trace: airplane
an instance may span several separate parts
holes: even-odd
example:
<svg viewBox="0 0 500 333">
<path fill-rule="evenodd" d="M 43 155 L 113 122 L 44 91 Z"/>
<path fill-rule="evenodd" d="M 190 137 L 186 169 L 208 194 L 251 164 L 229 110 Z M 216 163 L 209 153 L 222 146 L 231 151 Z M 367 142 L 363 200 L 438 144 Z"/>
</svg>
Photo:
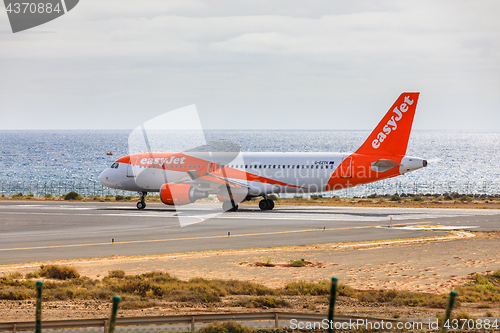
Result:
<svg viewBox="0 0 500 333">
<path fill-rule="evenodd" d="M 367 139 L 354 153 L 306 152 L 241 152 L 241 159 L 234 159 L 235 153 L 217 152 L 147 152 L 128 155 L 120 158 L 100 174 L 99 181 L 107 187 L 129 191 L 137 191 L 140 197 L 137 208 L 142 209 L 146 208 L 145 197 L 150 192 L 158 192 L 163 204 L 177 206 L 191 204 L 210 195 L 217 195 L 224 211 L 237 211 L 239 202 L 257 197 L 263 198 L 259 203 L 259 208 L 264 211 L 274 209 L 274 203 L 268 195 L 278 193 L 316 193 L 344 189 L 398 176 L 427 166 L 427 160 L 406 155 L 408 143 L 419 96 L 419 92 L 405 92 L 399 97 Z"/>
</svg>

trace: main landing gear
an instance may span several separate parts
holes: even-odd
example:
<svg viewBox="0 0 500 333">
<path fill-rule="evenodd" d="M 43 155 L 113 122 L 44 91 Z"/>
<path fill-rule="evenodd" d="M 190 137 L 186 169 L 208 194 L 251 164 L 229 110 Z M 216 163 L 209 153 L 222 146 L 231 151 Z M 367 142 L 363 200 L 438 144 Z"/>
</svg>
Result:
<svg viewBox="0 0 500 333">
<path fill-rule="evenodd" d="M 146 206 L 145 200 L 145 196 L 147 196 L 147 192 L 139 192 L 140 198 L 141 201 L 137 203 L 137 209 L 141 210 L 145 208 Z"/>
<path fill-rule="evenodd" d="M 259 208 L 264 211 L 267 210 L 272 210 L 274 207 L 274 201 L 265 197 L 264 198 L 264 199 L 259 202 Z"/>
<path fill-rule="evenodd" d="M 233 206 L 232 202 L 229 200 L 225 201 L 224 200 L 222 207 L 225 212 L 236 212 L 238 209 L 238 205 L 236 204 Z"/>
</svg>

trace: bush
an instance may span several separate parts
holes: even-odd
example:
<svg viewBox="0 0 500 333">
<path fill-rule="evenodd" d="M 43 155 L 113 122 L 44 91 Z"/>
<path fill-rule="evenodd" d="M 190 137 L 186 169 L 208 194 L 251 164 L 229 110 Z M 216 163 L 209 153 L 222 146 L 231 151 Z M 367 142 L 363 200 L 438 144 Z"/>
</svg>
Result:
<svg viewBox="0 0 500 333">
<path fill-rule="evenodd" d="M 303 258 L 299 260 L 291 260 L 289 266 L 292 267 L 303 267 L 310 263 L 311 262 L 305 261 L 305 259 Z"/>
<path fill-rule="evenodd" d="M 204 327 L 197 331 L 199 333 L 248 333 L 253 331 L 253 329 L 248 327 L 243 326 L 240 324 L 235 323 L 231 321 L 227 321 L 229 322 L 224 322 L 220 324 L 214 323 L 215 324 L 210 324 Z"/>
<path fill-rule="evenodd" d="M 17 272 L 13 273 L 12 272 L 9 276 L 10 279 L 22 279 L 23 277 L 23 275 L 21 273 Z"/>
<path fill-rule="evenodd" d="M 283 288 L 283 292 L 288 295 L 305 295 L 309 296 L 309 295 L 313 296 L 328 295 L 330 294 L 330 283 L 327 281 L 322 281 L 317 283 L 302 281 L 297 282 L 293 282 L 288 284 Z"/>
<path fill-rule="evenodd" d="M 26 279 L 38 278 L 40 277 L 40 273 L 38 272 L 33 272 L 29 273 L 26 273 L 25 276 Z"/>
<path fill-rule="evenodd" d="M 444 200 L 449 200 L 447 201 L 452 200 L 453 200 L 453 197 L 451 195 L 447 194 L 444 196 Z"/>
<path fill-rule="evenodd" d="M 356 292 L 355 293 L 354 289 L 349 286 L 341 284 L 339 284 L 337 289 L 339 297 L 340 296 L 344 296 L 351 297 L 355 296 Z"/>
<path fill-rule="evenodd" d="M 275 264 L 271 263 L 271 261 L 269 258 L 267 261 L 263 262 L 259 262 L 255 263 L 256 266 L 261 267 L 275 267 Z"/>
<path fill-rule="evenodd" d="M 390 201 L 399 201 L 397 202 L 401 201 L 401 197 L 397 194 L 395 194 L 390 197 Z"/>
<path fill-rule="evenodd" d="M 76 268 L 70 266 L 50 265 L 46 266 L 42 265 L 40 271 L 40 276 L 48 278 L 63 280 L 71 279 L 80 277 L 80 275 L 76 269 Z"/>
<path fill-rule="evenodd" d="M 126 198 L 122 195 L 117 194 L 116 196 L 115 194 L 115 199 L 116 201 L 120 201 L 125 199 Z"/>
<path fill-rule="evenodd" d="M 470 202 L 474 200 L 470 197 L 465 195 L 461 197 L 460 200 L 462 202 Z"/>
<path fill-rule="evenodd" d="M 414 201 L 418 201 L 419 202 L 423 201 L 422 197 L 418 196 L 414 196 L 412 200 Z"/>
<path fill-rule="evenodd" d="M 52 198 L 52 194 L 45 194 L 45 198 Z"/>
<path fill-rule="evenodd" d="M 0 290 L 0 299 L 7 300 L 25 300 L 33 297 L 35 293 L 29 290 L 22 289 L 20 290 L 14 290 L 16 291 L 10 290 Z"/>
<path fill-rule="evenodd" d="M 291 307 L 290 303 L 285 300 L 269 296 L 262 296 L 260 297 L 254 297 L 244 298 L 240 300 L 233 304 L 233 306 L 240 306 L 248 308 L 261 308 L 263 307 L 272 308 Z"/>
<path fill-rule="evenodd" d="M 496 270 L 493 274 L 493 276 L 499 279 L 500 279 L 500 269 L 498 270 Z"/>
<path fill-rule="evenodd" d="M 109 271 L 108 276 L 110 278 L 114 278 L 123 279 L 125 276 L 126 275 L 124 271 L 122 270 L 112 270 L 114 271 Z"/>
<path fill-rule="evenodd" d="M 77 192 L 71 191 L 73 192 L 70 192 L 64 196 L 64 200 L 80 200 L 82 198 Z"/>
</svg>

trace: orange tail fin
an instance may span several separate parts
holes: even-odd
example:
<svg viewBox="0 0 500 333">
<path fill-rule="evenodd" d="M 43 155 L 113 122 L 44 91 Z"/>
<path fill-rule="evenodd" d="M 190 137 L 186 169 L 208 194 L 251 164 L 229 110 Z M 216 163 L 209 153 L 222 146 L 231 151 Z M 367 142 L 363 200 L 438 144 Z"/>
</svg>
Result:
<svg viewBox="0 0 500 333">
<path fill-rule="evenodd" d="M 364 143 L 356 152 L 359 154 L 381 154 L 385 153 L 404 156 L 406 152 L 415 112 L 417 103 L 419 97 L 419 93 L 403 93 L 397 100 L 375 129 Z"/>
</svg>

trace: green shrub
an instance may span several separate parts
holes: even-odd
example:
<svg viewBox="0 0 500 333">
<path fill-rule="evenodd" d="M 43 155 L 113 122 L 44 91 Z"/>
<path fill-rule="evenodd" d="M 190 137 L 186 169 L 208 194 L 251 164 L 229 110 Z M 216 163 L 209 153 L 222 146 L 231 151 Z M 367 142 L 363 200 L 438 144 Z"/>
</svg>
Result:
<svg viewBox="0 0 500 333">
<path fill-rule="evenodd" d="M 447 201 L 452 200 L 453 200 L 453 197 L 451 195 L 447 194 L 444 196 L 444 200 L 449 200 Z"/>
<path fill-rule="evenodd" d="M 17 272 L 13 273 L 12 272 L 9 276 L 10 279 L 22 279 L 23 277 L 23 275 L 21 273 Z"/>
<path fill-rule="evenodd" d="M 45 193 L 45 198 L 52 198 L 52 194 L 47 193 L 46 195 Z"/>
<path fill-rule="evenodd" d="M 255 265 L 259 267 L 275 267 L 275 264 L 271 263 L 271 261 L 269 258 L 267 261 L 263 262 L 257 262 Z"/>
<path fill-rule="evenodd" d="M 414 201 L 420 202 L 423 201 L 423 198 L 419 196 L 416 196 L 411 199 Z"/>
<path fill-rule="evenodd" d="M 290 267 L 303 267 L 311 263 L 307 261 L 303 258 L 299 260 L 291 260 L 289 266 Z"/>
<path fill-rule="evenodd" d="M 125 199 L 126 198 L 122 195 L 117 194 L 116 196 L 115 194 L 115 199 L 116 201 L 120 201 Z"/>
<path fill-rule="evenodd" d="M 70 192 L 64 196 L 64 200 L 80 200 L 82 198 L 77 192 L 71 191 L 73 192 Z"/>
<path fill-rule="evenodd" d="M 109 271 L 108 276 L 110 278 L 116 278 L 121 279 L 125 278 L 126 273 L 122 270 L 112 270 L 114 271 Z"/>
<path fill-rule="evenodd" d="M 230 321 L 226 322 L 224 322 L 220 324 L 216 323 L 212 324 L 210 324 L 204 327 L 197 331 L 199 333 L 248 333 L 254 331 L 254 329 L 247 327 L 243 326 L 240 324 Z"/>
<path fill-rule="evenodd" d="M 461 202 L 469 202 L 473 201 L 473 198 L 472 198 L 468 196 L 465 195 L 463 196 L 459 199 Z"/>
<path fill-rule="evenodd" d="M 397 194 L 395 194 L 390 197 L 390 201 L 396 201 L 400 202 L 402 200 L 400 196 Z"/>
<path fill-rule="evenodd" d="M 301 281 L 293 282 L 286 285 L 283 289 L 283 293 L 289 295 L 303 295 L 307 296 L 312 295 L 310 296 L 330 295 L 330 290 L 331 284 L 327 281 L 322 281 L 317 283 L 311 282 Z"/>
<path fill-rule="evenodd" d="M 233 304 L 233 306 L 239 306 L 249 308 L 261 308 L 263 307 L 272 308 L 291 307 L 290 303 L 285 300 L 269 296 L 262 296 L 260 297 L 252 297 L 244 298 L 240 300 Z"/>
<path fill-rule="evenodd" d="M 500 279 L 500 269 L 498 270 L 496 270 L 492 275 L 497 278 Z"/>
<path fill-rule="evenodd" d="M 38 272 L 30 272 L 25 274 L 25 278 L 28 279 L 38 278 L 40 277 L 40 273 Z"/>
<path fill-rule="evenodd" d="M 349 286 L 341 284 L 339 284 L 337 288 L 338 295 L 341 296 L 354 297 L 356 293 L 353 288 L 352 288 Z"/>
<path fill-rule="evenodd" d="M 78 278 L 81 276 L 75 268 L 70 266 L 52 265 L 42 265 L 40 271 L 40 276 L 48 278 L 63 280 Z"/>
<path fill-rule="evenodd" d="M 25 300 L 34 297 L 34 292 L 30 290 L 21 289 L 19 290 L 0 290 L 0 299 L 7 300 Z"/>
</svg>

